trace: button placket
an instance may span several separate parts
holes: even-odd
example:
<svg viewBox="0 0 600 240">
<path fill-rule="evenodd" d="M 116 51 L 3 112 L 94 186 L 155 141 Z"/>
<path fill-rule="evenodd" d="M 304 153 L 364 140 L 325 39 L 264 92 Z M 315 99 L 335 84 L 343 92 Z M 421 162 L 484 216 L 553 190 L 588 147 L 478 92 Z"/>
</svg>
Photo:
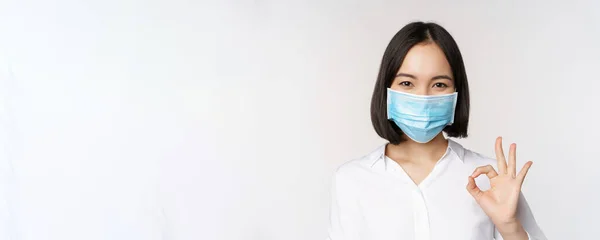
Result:
<svg viewBox="0 0 600 240">
<path fill-rule="evenodd" d="M 412 196 L 414 223 L 415 230 L 414 232 L 415 236 L 415 240 L 430 240 L 430 235 L 429 216 L 427 208 L 424 197 L 421 190 L 416 186 L 412 191 Z"/>
</svg>

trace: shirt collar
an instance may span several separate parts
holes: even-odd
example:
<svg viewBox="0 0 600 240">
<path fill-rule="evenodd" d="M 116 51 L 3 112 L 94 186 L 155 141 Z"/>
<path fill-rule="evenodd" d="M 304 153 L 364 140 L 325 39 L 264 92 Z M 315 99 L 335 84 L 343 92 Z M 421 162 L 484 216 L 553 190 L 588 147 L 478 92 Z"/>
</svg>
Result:
<svg viewBox="0 0 600 240">
<path fill-rule="evenodd" d="M 368 160 L 369 158 L 370 167 L 375 167 L 378 162 L 381 162 L 385 165 L 385 161 L 382 160 L 385 158 L 385 150 L 388 143 L 387 143 L 380 146 L 367 156 Z M 464 147 L 460 144 L 450 139 L 448 139 L 448 147 L 451 151 L 455 153 L 458 158 L 463 162 L 464 162 L 464 157 L 465 151 Z M 385 168 L 388 166 L 383 166 Z"/>
<path fill-rule="evenodd" d="M 464 162 L 465 148 L 460 144 L 450 139 L 448 139 L 448 146 L 458 157 L 462 162 Z"/>
</svg>

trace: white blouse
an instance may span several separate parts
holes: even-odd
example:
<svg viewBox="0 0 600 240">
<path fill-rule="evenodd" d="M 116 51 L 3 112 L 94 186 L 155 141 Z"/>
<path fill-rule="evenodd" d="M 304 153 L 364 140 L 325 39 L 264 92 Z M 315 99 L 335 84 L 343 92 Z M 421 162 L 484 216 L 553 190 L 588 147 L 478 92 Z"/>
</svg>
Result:
<svg viewBox="0 0 600 240">
<path fill-rule="evenodd" d="M 495 229 L 494 225 L 466 189 L 468 178 L 477 167 L 489 164 L 496 167 L 496 160 L 488 158 L 464 148 L 456 142 L 449 140 L 448 149 L 441 159 L 437 162 L 431 173 L 417 186 L 397 163 L 385 156 L 385 144 L 364 157 L 343 164 L 335 173 L 332 190 L 332 201 L 330 217 L 329 240 L 480 240 L 503 239 Z M 537 224 L 525 199 L 521 193 L 518 204 L 517 215 L 530 239 L 541 240 L 547 239 Z M 477 184 L 482 190 L 489 189 L 489 180 L 485 175 L 476 179 Z"/>
</svg>

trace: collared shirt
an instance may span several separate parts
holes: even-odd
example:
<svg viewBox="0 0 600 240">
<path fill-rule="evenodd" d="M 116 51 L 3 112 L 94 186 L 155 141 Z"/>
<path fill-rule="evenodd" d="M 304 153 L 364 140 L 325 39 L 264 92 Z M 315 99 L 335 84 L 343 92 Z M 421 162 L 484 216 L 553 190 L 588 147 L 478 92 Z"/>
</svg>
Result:
<svg viewBox="0 0 600 240">
<path fill-rule="evenodd" d="M 330 219 L 329 240 L 480 240 L 503 239 L 490 219 L 466 189 L 468 178 L 477 167 L 487 165 L 496 166 L 496 160 L 488 158 L 464 148 L 456 142 L 449 140 L 447 151 L 436 164 L 431 173 L 417 186 L 402 168 L 393 160 L 385 156 L 385 144 L 362 158 L 350 161 L 339 167 L 335 173 L 332 190 L 332 201 Z M 517 216 L 531 240 L 543 240 L 547 238 L 538 226 L 522 193 L 518 203 Z M 484 176 L 476 179 L 476 183 L 482 190 L 489 189 L 489 179 Z"/>
</svg>

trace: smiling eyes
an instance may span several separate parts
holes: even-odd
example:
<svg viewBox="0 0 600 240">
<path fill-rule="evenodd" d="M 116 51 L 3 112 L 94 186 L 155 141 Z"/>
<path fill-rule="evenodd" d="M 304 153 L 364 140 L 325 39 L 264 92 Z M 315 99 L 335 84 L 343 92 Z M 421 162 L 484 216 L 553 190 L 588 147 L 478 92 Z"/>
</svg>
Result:
<svg viewBox="0 0 600 240">
<path fill-rule="evenodd" d="M 438 82 L 433 84 L 432 88 L 447 88 L 448 86 L 447 84 L 440 82 Z M 404 87 L 412 87 L 414 86 L 412 82 L 408 81 L 403 81 L 398 84 Z"/>
</svg>

